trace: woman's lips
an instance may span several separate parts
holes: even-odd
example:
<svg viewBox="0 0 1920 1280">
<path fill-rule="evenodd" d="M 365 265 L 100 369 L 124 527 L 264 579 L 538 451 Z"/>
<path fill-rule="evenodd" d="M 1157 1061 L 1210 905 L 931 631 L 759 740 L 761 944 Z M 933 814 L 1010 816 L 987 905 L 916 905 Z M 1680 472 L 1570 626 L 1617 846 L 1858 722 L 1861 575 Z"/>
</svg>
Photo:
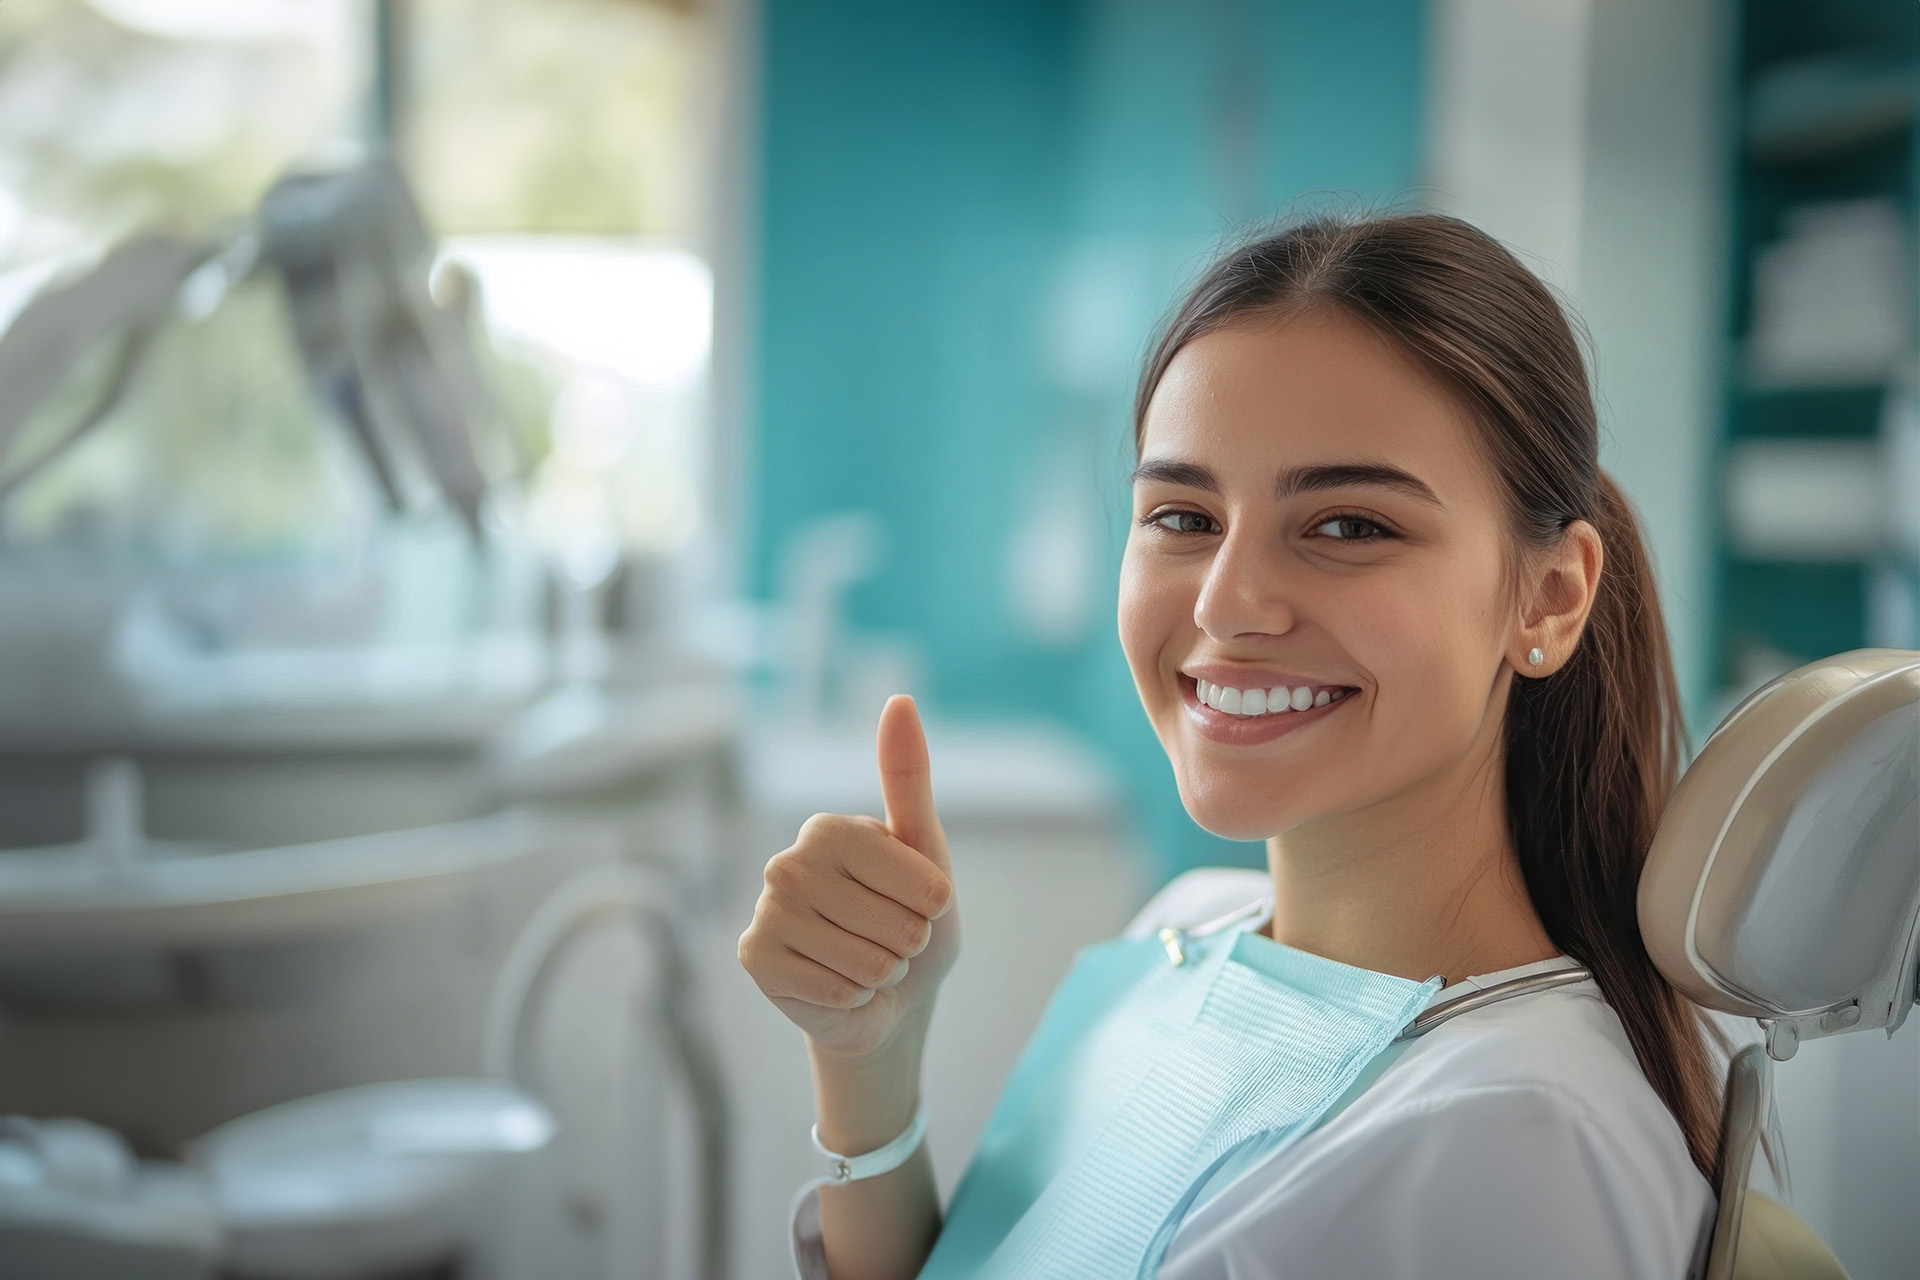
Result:
<svg viewBox="0 0 1920 1280">
<path fill-rule="evenodd" d="M 1199 699 L 1196 679 L 1184 675 L 1179 678 L 1184 715 L 1203 737 L 1225 745 L 1250 746 L 1266 743 L 1319 722 L 1354 700 L 1358 690 L 1350 690 L 1341 698 L 1306 710 L 1278 712 L 1254 716 L 1235 715 L 1215 709 Z"/>
</svg>

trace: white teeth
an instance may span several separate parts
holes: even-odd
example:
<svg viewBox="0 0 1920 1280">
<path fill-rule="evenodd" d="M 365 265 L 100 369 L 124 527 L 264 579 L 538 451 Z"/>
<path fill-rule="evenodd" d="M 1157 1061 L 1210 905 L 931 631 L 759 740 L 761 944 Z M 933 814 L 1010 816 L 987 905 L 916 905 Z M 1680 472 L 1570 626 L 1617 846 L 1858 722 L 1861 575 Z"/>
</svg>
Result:
<svg viewBox="0 0 1920 1280">
<path fill-rule="evenodd" d="M 1295 688 L 1279 685 L 1265 691 L 1259 688 L 1244 690 L 1219 685 L 1195 678 L 1196 698 L 1204 704 L 1223 713 L 1245 718 L 1323 707 L 1342 699 L 1351 691 L 1343 689 L 1316 689 L 1305 685 Z"/>
<path fill-rule="evenodd" d="M 1215 684 L 1195 678 L 1195 697 L 1204 704 L 1223 713 L 1240 717 L 1254 717 L 1327 706 L 1345 696 L 1346 690 L 1313 689 L 1310 685 L 1297 687 L 1277 686 L 1265 690 L 1256 688 L 1245 690 Z"/>
</svg>

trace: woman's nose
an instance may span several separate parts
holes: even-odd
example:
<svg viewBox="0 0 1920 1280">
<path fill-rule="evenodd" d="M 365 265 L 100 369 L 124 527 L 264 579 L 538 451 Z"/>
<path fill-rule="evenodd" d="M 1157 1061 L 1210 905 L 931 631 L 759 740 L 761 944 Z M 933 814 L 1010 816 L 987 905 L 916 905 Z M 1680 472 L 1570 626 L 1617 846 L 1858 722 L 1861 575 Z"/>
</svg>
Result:
<svg viewBox="0 0 1920 1280">
<path fill-rule="evenodd" d="M 1229 533 L 1222 541 L 1209 566 L 1196 601 L 1194 614 L 1196 625 L 1211 638 L 1222 641 L 1250 635 L 1279 635 L 1288 632 L 1296 622 L 1280 559 L 1256 539 Z"/>
</svg>

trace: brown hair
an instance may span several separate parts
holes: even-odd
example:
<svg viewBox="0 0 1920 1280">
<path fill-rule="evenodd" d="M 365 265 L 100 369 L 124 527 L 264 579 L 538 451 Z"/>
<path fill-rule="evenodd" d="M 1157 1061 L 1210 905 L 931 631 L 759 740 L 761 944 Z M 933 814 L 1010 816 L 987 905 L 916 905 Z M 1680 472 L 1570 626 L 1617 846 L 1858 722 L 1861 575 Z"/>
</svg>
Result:
<svg viewBox="0 0 1920 1280">
<path fill-rule="evenodd" d="M 1504 488 L 1518 545 L 1548 548 L 1575 519 L 1592 523 L 1605 546 L 1602 576 L 1584 635 L 1566 664 L 1547 678 L 1514 680 L 1507 711 L 1505 783 L 1508 824 L 1531 900 L 1553 942 L 1589 968 L 1624 1027 L 1644 1074 L 1683 1131 L 1695 1164 L 1712 1178 L 1720 1114 L 1718 1085 L 1701 1013 L 1664 980 L 1645 951 L 1636 916 L 1637 878 L 1683 756 L 1683 716 L 1651 569 L 1634 513 L 1599 463 L 1596 415 L 1581 350 L 1565 314 L 1547 288 L 1497 241 L 1465 222 L 1435 214 L 1367 218 L 1318 217 L 1232 250 L 1210 268 L 1164 327 L 1143 369 L 1135 404 L 1136 449 L 1149 403 L 1174 355 L 1196 337 L 1253 318 L 1313 309 L 1333 310 L 1383 335 L 1469 405 Z"/>
</svg>

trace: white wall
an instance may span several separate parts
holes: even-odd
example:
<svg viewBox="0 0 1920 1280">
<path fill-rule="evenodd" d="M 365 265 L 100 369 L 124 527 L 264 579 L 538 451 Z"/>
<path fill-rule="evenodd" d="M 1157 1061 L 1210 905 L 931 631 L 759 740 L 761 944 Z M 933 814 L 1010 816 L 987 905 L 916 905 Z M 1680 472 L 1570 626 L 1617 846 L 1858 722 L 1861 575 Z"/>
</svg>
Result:
<svg viewBox="0 0 1920 1280">
<path fill-rule="evenodd" d="M 1431 203 L 1438 209 L 1469 220 L 1505 243 L 1550 284 L 1571 295 L 1579 280 L 1583 206 L 1590 0 L 1432 0 L 1429 6 L 1429 77 L 1426 148 Z"/>
<path fill-rule="evenodd" d="M 1494 233 L 1575 304 L 1592 333 L 1602 430 L 1602 459 L 1645 518 L 1683 688 L 1693 707 L 1708 702 L 1707 661 L 1711 520 L 1706 473 L 1718 417 L 1717 387 L 1728 205 L 1724 113 L 1728 26 L 1719 0 L 1432 0 L 1428 153 L 1431 202 Z"/>
<path fill-rule="evenodd" d="M 1710 672 L 1711 557 L 1717 518 L 1709 472 L 1720 422 L 1732 155 L 1727 138 L 1733 35 L 1720 0 L 1607 0 L 1593 7 L 1578 301 L 1592 335 L 1602 428 L 1602 460 L 1640 510 L 1651 544 L 1680 680 L 1698 741 L 1712 726 L 1699 721 L 1713 694 Z"/>
</svg>

